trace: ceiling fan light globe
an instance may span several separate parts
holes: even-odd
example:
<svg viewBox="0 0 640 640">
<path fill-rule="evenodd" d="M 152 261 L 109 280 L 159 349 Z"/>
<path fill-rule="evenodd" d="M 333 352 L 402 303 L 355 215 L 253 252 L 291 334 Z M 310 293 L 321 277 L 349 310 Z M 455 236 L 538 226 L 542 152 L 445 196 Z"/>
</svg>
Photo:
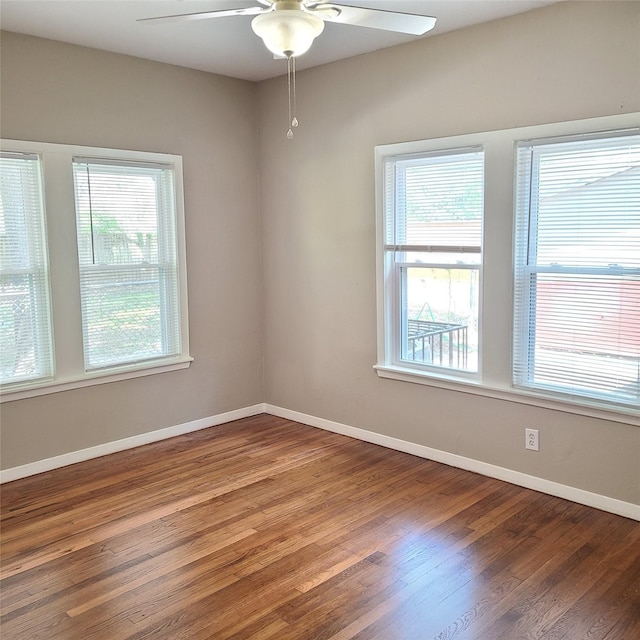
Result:
<svg viewBox="0 0 640 640">
<path fill-rule="evenodd" d="M 324 28 L 324 22 L 320 17 L 298 10 L 276 10 L 256 16 L 252 21 L 252 30 L 263 40 L 266 47 L 275 55 L 297 57 L 308 51 L 315 38 L 321 34 Z"/>
</svg>

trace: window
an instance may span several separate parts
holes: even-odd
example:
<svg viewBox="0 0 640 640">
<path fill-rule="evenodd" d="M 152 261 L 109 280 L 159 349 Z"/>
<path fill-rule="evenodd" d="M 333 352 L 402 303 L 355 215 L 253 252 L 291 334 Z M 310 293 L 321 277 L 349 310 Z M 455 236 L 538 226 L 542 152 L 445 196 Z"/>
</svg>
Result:
<svg viewBox="0 0 640 640">
<path fill-rule="evenodd" d="M 622 133 L 555 140 L 534 140 L 520 143 L 517 149 L 515 311 L 514 349 L 514 384 L 522 387 L 582 396 L 637 406 L 640 395 L 640 134 Z"/>
<path fill-rule="evenodd" d="M 420 384 L 627 423 L 640 417 L 640 113 L 381 145 L 375 149 L 376 173 L 377 361 L 374 367 L 379 377 Z"/>
<path fill-rule="evenodd" d="M 92 159 L 75 158 L 73 162 L 85 368 L 89 371 L 180 354 L 178 287 L 175 236 L 175 203 L 172 166 L 166 165 L 150 165 L 143 163 L 117 163 Z"/>
<path fill-rule="evenodd" d="M 483 152 L 481 147 L 406 155 L 391 155 L 384 160 L 384 257 L 385 287 L 384 302 L 391 329 L 387 336 L 389 361 L 406 367 L 460 374 L 477 372 L 479 348 L 479 313 L 483 204 Z"/>
<path fill-rule="evenodd" d="M 0 158 L 0 383 L 18 383 L 48 379 L 53 373 L 51 324 L 50 315 L 48 263 L 46 248 L 40 160 L 37 154 L 3 152 Z"/>
<path fill-rule="evenodd" d="M 7 400 L 181 368 L 189 365 L 187 324 L 186 277 L 181 182 L 181 158 L 169 155 L 3 140 L 2 173 L 2 211 L 0 221 L 2 257 L 1 326 L 2 400 Z M 53 267 L 48 272 L 47 254 Z"/>
</svg>

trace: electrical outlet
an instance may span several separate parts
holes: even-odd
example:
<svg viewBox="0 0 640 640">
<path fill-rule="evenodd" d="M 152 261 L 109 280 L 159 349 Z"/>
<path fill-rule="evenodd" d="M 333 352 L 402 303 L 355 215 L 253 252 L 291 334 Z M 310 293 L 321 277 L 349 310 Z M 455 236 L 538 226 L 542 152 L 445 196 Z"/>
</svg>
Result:
<svg viewBox="0 0 640 640">
<path fill-rule="evenodd" d="M 530 450 L 539 451 L 539 430 L 530 428 L 525 428 L 525 448 Z"/>
</svg>

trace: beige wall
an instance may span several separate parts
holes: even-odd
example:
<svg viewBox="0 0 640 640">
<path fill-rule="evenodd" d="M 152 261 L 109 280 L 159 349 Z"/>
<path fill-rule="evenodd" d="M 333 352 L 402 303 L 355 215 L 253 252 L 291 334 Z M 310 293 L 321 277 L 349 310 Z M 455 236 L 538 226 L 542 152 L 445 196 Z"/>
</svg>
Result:
<svg viewBox="0 0 640 640">
<path fill-rule="evenodd" d="M 262 337 L 258 187 L 256 150 L 255 87 L 252 83 L 55 42 L 8 33 L 2 33 L 1 137 L 8 138 L 172 153 L 183 155 L 191 354 L 196 358 L 189 369 L 1 404 L 3 468 L 8 468 L 262 402 Z"/>
<path fill-rule="evenodd" d="M 640 427 L 430 387 L 378 378 L 372 367 L 376 360 L 375 231 L 373 148 L 380 144 L 640 111 L 640 3 L 630 2 L 568 2 L 514 17 L 301 72 L 298 79 L 298 114 L 301 124 L 294 141 L 287 141 L 281 125 L 286 108 L 286 85 L 282 77 L 259 85 L 261 194 L 265 275 L 265 394 L 268 403 L 482 461 L 626 501 L 640 503 Z M 540 428 L 542 450 L 536 454 L 524 450 L 524 427 Z M 492 302 L 508 307 L 511 277 L 506 270 L 499 281 L 503 297 Z M 499 226 L 495 212 L 487 212 L 495 233 L 510 234 L 510 211 Z M 495 237 L 486 238 L 487 253 Z"/>
</svg>

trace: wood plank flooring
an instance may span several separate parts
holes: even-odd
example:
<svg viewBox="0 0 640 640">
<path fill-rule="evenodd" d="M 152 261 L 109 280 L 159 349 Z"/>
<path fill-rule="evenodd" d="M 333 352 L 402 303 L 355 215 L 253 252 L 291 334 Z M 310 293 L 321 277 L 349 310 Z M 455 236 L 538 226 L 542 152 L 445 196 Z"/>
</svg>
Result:
<svg viewBox="0 0 640 640">
<path fill-rule="evenodd" d="M 638 640 L 640 636 L 640 523 L 478 475 L 264 414 L 9 483 L 2 488 L 2 640 L 244 639 L 281 640 Z"/>
</svg>

